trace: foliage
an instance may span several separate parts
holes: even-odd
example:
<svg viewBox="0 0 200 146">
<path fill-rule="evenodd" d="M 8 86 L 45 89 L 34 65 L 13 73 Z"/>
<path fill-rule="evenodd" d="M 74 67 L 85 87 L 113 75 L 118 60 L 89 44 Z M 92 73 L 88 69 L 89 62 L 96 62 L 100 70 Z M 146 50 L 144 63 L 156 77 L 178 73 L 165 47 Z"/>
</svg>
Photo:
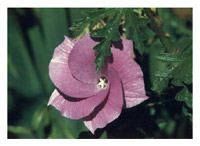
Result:
<svg viewBox="0 0 200 146">
<path fill-rule="evenodd" d="M 127 39 L 131 39 L 135 43 L 135 47 L 139 52 L 142 55 L 144 52 L 145 47 L 143 41 L 144 41 L 148 38 L 147 37 L 144 32 L 143 33 L 141 27 L 146 25 L 151 21 L 147 18 L 140 18 L 135 14 L 133 10 L 129 9 L 128 9 L 125 16 L 125 23 L 126 33 Z"/>
<path fill-rule="evenodd" d="M 34 8 L 30 9 L 14 8 L 9 8 L 8 11 L 8 138 L 192 138 L 192 35 L 192 13 L 191 9 L 168 9 L 162 8 L 158 9 L 140 8 L 111 8 L 79 9 L 75 8 L 71 9 Z M 63 40 L 65 35 L 76 38 L 82 37 L 88 31 L 92 37 L 101 41 L 92 49 L 98 52 L 95 61 L 97 73 L 104 64 L 104 58 L 112 54 L 110 47 L 113 43 L 123 37 L 133 41 L 134 47 L 134 58 L 140 65 L 144 74 L 146 92 L 150 99 L 135 107 L 123 110 L 119 118 L 107 125 L 105 128 L 97 130 L 94 135 L 89 132 L 81 120 L 72 120 L 62 117 L 58 111 L 52 107 L 47 106 L 48 100 L 54 88 L 49 78 L 48 71 L 48 65 L 52 56 L 55 47 L 59 45 Z M 183 16 L 183 11 L 188 13 Z"/>
</svg>

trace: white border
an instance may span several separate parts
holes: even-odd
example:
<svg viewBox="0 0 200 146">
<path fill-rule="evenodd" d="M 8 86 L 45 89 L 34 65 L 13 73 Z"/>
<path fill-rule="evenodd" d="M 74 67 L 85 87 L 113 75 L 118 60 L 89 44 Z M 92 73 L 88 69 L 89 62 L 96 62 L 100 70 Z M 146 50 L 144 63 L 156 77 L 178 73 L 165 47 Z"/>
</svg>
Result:
<svg viewBox="0 0 200 146">
<path fill-rule="evenodd" d="M 199 38 L 200 30 L 200 20 L 198 19 L 199 17 L 200 12 L 199 11 L 199 5 L 198 5 L 194 7 L 193 12 L 193 137 L 195 140 L 198 139 L 200 140 L 200 130 L 197 129 L 200 129 L 200 109 L 200 69 L 199 65 L 200 59 L 199 55 L 200 53 L 200 46 L 199 42 L 200 42 L 198 38 Z"/>
<path fill-rule="evenodd" d="M 7 13 L 7 9 L 5 5 L 3 7 L 1 4 L 0 9 L 0 16 L 1 20 L 0 35 L 0 65 L 1 69 L 0 80 L 0 97 L 2 100 L 0 106 L 0 127 L 1 131 L 0 134 L 0 139 L 3 138 L 7 138 L 7 102 Z"/>
<path fill-rule="evenodd" d="M 13 0 L 4 0 L 4 3 L 6 3 L 6 6 L 9 7 L 151 7 L 193 7 L 195 2 L 195 0 L 180 0 L 182 1 L 176 0 L 17 0 L 19 1 Z"/>
<path fill-rule="evenodd" d="M 1 0 L 0 11 L 0 20 L 1 24 L 0 27 L 0 33 L 1 37 L 0 42 L 0 65 L 1 69 L 0 82 L 0 96 L 1 100 L 0 111 L 0 143 L 7 145 L 32 145 L 41 144 L 39 145 L 48 144 L 56 145 L 61 144 L 78 144 L 94 145 L 111 144 L 124 145 L 128 144 L 137 145 L 149 144 L 156 145 L 170 145 L 168 144 L 177 145 L 177 144 L 184 145 L 199 145 L 200 141 L 200 94 L 200 67 L 199 62 L 200 48 L 199 39 L 200 31 L 199 7 L 200 2 L 197 0 L 95 0 L 34 0 Z M 193 40 L 193 76 L 193 92 L 194 102 L 193 111 L 194 111 L 193 118 L 193 140 L 133 140 L 99 140 L 97 143 L 96 140 L 7 140 L 7 8 L 9 7 L 193 7 L 193 20 L 194 24 L 193 33 L 194 31 Z"/>
</svg>

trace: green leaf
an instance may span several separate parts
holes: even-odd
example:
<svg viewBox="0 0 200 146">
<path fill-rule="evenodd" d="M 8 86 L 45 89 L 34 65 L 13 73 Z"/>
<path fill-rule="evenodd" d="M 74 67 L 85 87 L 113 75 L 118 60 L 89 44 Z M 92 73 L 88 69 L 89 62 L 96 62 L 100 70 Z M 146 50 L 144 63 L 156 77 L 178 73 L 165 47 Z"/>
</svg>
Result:
<svg viewBox="0 0 200 146">
<path fill-rule="evenodd" d="M 34 8 L 33 11 L 39 23 L 37 23 L 28 30 L 28 35 L 30 39 L 30 46 L 31 46 L 35 62 L 36 69 L 38 74 L 39 74 L 39 78 L 42 90 L 47 94 L 48 92 L 52 91 L 53 87 L 53 85 L 49 77 L 48 68 L 49 63 L 52 57 L 53 52 L 56 47 L 64 40 L 64 35 L 69 35 L 69 30 L 66 29 L 69 24 L 66 23 L 66 13 L 65 9 L 61 9 L 49 8 L 42 9 Z"/>
<path fill-rule="evenodd" d="M 44 47 L 46 47 L 41 51 L 46 53 L 46 60 L 50 61 L 51 60 L 54 49 L 64 40 L 64 35 L 70 36 L 69 35 L 69 31 L 67 28 L 68 25 L 66 19 L 66 13 L 65 9 L 61 8 L 58 9 L 54 8 L 46 8 L 44 9 L 36 9 L 38 10 L 37 13 L 36 13 L 41 23 L 41 27 L 43 28 Z M 38 35 L 37 32 L 35 32 L 34 36 Z"/>
<path fill-rule="evenodd" d="M 192 51 L 191 47 L 186 47 L 189 45 L 187 45 L 182 48 L 176 53 L 163 53 L 155 57 L 159 60 L 163 62 L 167 62 L 168 64 L 164 69 L 160 71 L 155 73 L 156 79 L 154 80 L 152 90 L 158 93 L 160 93 L 163 89 L 167 87 L 169 80 L 172 79 L 172 84 L 175 85 L 179 86 L 183 85 L 182 83 L 188 84 L 192 84 Z M 186 49 L 183 49 L 184 48 Z"/>
<path fill-rule="evenodd" d="M 83 16 L 84 14 L 85 18 L 78 21 L 73 24 L 70 28 L 71 31 L 81 31 L 91 24 L 94 24 L 99 23 L 97 22 L 103 19 L 109 15 L 111 15 L 114 11 L 115 13 L 115 9 L 112 9 L 108 8 L 106 9 L 99 9 L 91 10 L 83 11 Z"/>
<path fill-rule="evenodd" d="M 104 65 L 104 58 L 111 55 L 111 50 L 110 48 L 111 44 L 111 40 L 114 41 L 116 41 L 120 39 L 120 34 L 118 30 L 124 10 L 122 9 L 113 9 L 113 10 L 115 13 L 113 18 L 109 20 L 106 26 L 100 29 L 95 30 L 91 32 L 91 36 L 93 37 L 104 38 L 103 40 L 92 49 L 98 51 L 98 54 L 95 59 L 96 68 L 96 72 L 98 73 L 103 65 Z M 106 9 L 105 11 L 107 11 Z M 110 13 L 109 15 L 111 15 Z"/>
<path fill-rule="evenodd" d="M 175 86 L 183 86 L 184 85 L 181 80 L 178 79 L 174 79 L 170 82 Z"/>
<path fill-rule="evenodd" d="M 171 120 L 167 121 L 167 124 L 164 130 L 167 135 L 172 135 L 173 134 L 175 130 L 177 125 L 175 124 L 177 124 L 174 120 Z"/>
<path fill-rule="evenodd" d="M 157 56 L 159 54 L 164 52 L 164 48 L 158 39 L 157 41 L 156 39 L 155 43 L 154 41 L 148 50 L 150 52 L 148 53 L 149 55 L 148 59 L 149 73 L 151 84 L 152 85 L 154 81 L 157 77 L 156 78 L 155 73 L 158 73 L 156 72 L 161 71 L 166 68 L 167 63 L 166 62 L 162 62 L 155 58 L 155 56 Z"/>
<path fill-rule="evenodd" d="M 186 24 L 184 20 L 178 19 L 177 18 L 175 14 L 174 16 L 173 9 L 167 8 L 158 8 L 158 10 L 157 8 L 159 16 L 162 18 L 163 23 L 163 27 L 164 31 L 169 33 L 172 37 L 173 38 L 177 35 L 184 36 L 182 35 L 188 36 L 192 36 L 192 32 L 190 26 L 189 28 L 187 24 Z"/>
<path fill-rule="evenodd" d="M 100 138 L 101 139 L 106 139 L 107 137 L 107 133 L 108 132 L 104 131 Z"/>
<path fill-rule="evenodd" d="M 40 125 L 42 122 L 43 120 L 44 122 L 44 126 L 48 125 L 50 119 L 49 119 L 47 107 L 45 104 L 45 106 L 43 105 L 38 109 L 37 110 L 34 114 L 33 116 L 32 123 L 33 130 L 37 130 Z"/>
<path fill-rule="evenodd" d="M 101 69 L 101 68 L 104 64 L 104 58 L 105 56 L 104 55 L 99 53 L 96 57 L 95 59 L 96 69 L 96 73 L 98 73 Z"/>
<path fill-rule="evenodd" d="M 36 67 L 38 71 L 39 76 L 42 86 L 43 91 L 47 93 L 47 92 L 52 90 L 53 86 L 52 82 L 50 81 L 49 74 L 47 68 L 48 64 L 49 66 L 50 59 L 49 61 L 50 55 L 49 53 L 48 55 L 48 50 L 46 46 L 43 37 L 42 39 L 42 34 L 39 28 L 39 26 L 35 25 L 36 26 L 32 27 L 28 30 L 28 34 L 29 36 L 32 49 Z"/>
<path fill-rule="evenodd" d="M 88 9 L 90 10 L 91 9 L 93 10 L 93 8 L 84 8 L 85 9 L 81 8 L 68 8 L 64 10 L 66 10 L 67 18 L 66 16 L 67 21 L 67 25 L 66 27 L 69 31 L 69 37 L 76 38 L 80 35 L 80 32 L 72 31 L 71 32 L 70 28 L 72 25 L 73 24 L 77 22 L 77 20 L 85 19 L 83 18 L 86 16 L 83 16 L 83 12 Z M 81 33 L 85 33 L 83 32 L 85 31 L 81 32 Z"/>
<path fill-rule="evenodd" d="M 178 61 L 182 61 L 182 58 L 179 57 L 179 55 L 170 53 L 165 53 L 161 54 L 157 56 L 156 55 L 156 59 L 160 60 L 161 61 L 173 62 Z"/>
<path fill-rule="evenodd" d="M 154 107 L 150 107 L 149 113 L 152 117 L 153 116 L 156 114 L 156 111 Z M 152 103 L 153 104 L 150 103 L 147 105 L 149 106 L 153 105 L 152 106 L 156 104 Z"/>
<path fill-rule="evenodd" d="M 52 123 L 51 131 L 48 138 L 77 138 L 82 131 L 86 131 L 88 130 L 85 126 L 82 120 L 75 120 L 69 119 L 65 117 L 61 116 L 60 112 L 58 111 L 53 107 L 49 107 L 49 114 L 51 117 L 51 125 Z"/>
<path fill-rule="evenodd" d="M 164 90 L 163 89 L 167 87 L 169 82 L 168 78 L 157 77 L 154 81 L 151 89 L 152 90 L 158 93 L 160 93 Z"/>
<path fill-rule="evenodd" d="M 110 45 L 110 41 L 109 41 L 105 39 L 100 43 L 98 44 L 93 48 L 93 50 L 97 50 L 99 52 L 95 59 L 96 68 L 96 72 L 98 73 L 103 65 L 104 65 L 104 57 L 106 56 L 110 56 L 111 54 Z"/>
<path fill-rule="evenodd" d="M 35 70 L 34 66 L 29 53 L 27 44 L 25 43 L 25 39 L 20 27 L 20 25 L 17 19 L 17 14 L 12 13 L 12 10 L 9 9 L 8 22 L 8 73 L 8 87 L 16 90 L 20 93 L 21 93 L 27 97 L 34 97 L 34 95 L 38 95 L 41 91 L 41 87 L 39 83 L 38 75 Z"/>
<path fill-rule="evenodd" d="M 179 92 L 177 94 L 175 98 L 177 101 L 183 102 L 186 104 L 182 106 L 184 107 L 182 108 L 184 115 L 189 117 L 192 122 L 192 111 L 191 113 L 192 109 L 192 105 L 193 107 L 192 100 L 192 93 L 190 93 L 190 92 L 186 86 L 184 86 L 184 88 Z"/>
<path fill-rule="evenodd" d="M 188 51 L 184 52 L 182 59 L 183 57 L 184 59 L 180 65 L 177 69 L 175 73 L 175 79 L 181 80 L 182 81 L 186 84 L 192 84 L 192 51 L 190 48 Z"/>
<path fill-rule="evenodd" d="M 120 34 L 118 30 L 119 24 L 120 24 L 123 13 L 124 10 L 122 9 L 120 9 L 117 11 L 116 12 L 112 19 L 109 20 L 106 26 L 100 29 L 95 30 L 91 32 L 91 36 L 94 37 L 106 38 L 107 40 L 111 40 L 116 41 L 120 40 Z"/>
<path fill-rule="evenodd" d="M 147 39 L 146 35 L 145 35 L 141 29 L 141 27 L 146 25 L 151 21 L 148 19 L 144 18 L 140 18 L 134 13 L 132 9 L 128 9 L 125 16 L 125 25 L 124 25 L 127 30 L 126 33 L 127 31 L 127 38 L 133 40 L 134 44 L 135 44 L 135 48 L 139 51 L 140 54 L 143 54 L 145 49 L 145 47 L 143 41 Z"/>
<path fill-rule="evenodd" d="M 177 101 L 181 101 L 185 102 L 186 105 L 190 108 L 192 108 L 192 95 L 187 88 L 188 87 L 184 87 L 180 92 L 178 92 L 175 98 Z"/>
<path fill-rule="evenodd" d="M 177 67 L 178 64 L 175 64 L 175 66 L 170 66 L 166 67 L 166 69 L 161 71 L 156 72 L 155 75 L 156 77 L 165 78 L 169 78 L 173 77 L 172 74 L 173 76 L 172 72 L 173 72 L 175 67 Z"/>
<path fill-rule="evenodd" d="M 13 126 L 9 125 L 8 127 L 8 131 L 16 134 L 25 134 L 32 135 L 32 133 L 30 129 L 20 126 Z"/>
<path fill-rule="evenodd" d="M 157 121 L 156 119 L 156 122 L 158 126 L 160 129 L 161 130 L 163 130 L 165 127 L 166 129 L 167 123 L 166 121 L 162 119 L 158 119 Z"/>
<path fill-rule="evenodd" d="M 184 105 L 182 109 L 184 111 L 182 112 L 186 115 L 184 116 L 189 116 L 189 117 L 192 122 L 192 112 L 191 114 L 188 110 L 188 107 L 187 109 Z"/>
<path fill-rule="evenodd" d="M 60 138 L 58 139 L 63 139 L 67 138 L 72 139 L 76 138 L 73 134 L 71 130 L 69 129 L 67 125 L 64 125 L 62 121 L 58 120 L 59 121 L 55 121 L 52 123 L 52 127 L 51 132 L 48 138 L 51 139 L 56 139 Z"/>
</svg>

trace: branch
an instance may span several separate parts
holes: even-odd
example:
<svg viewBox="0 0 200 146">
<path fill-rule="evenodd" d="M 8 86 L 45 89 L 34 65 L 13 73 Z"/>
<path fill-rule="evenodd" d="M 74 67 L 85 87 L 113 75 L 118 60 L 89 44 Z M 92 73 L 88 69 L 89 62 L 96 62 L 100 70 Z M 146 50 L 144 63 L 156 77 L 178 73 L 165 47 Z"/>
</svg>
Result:
<svg viewBox="0 0 200 146">
<path fill-rule="evenodd" d="M 157 23 L 154 18 L 154 14 L 151 10 L 150 8 L 144 8 L 144 10 L 146 14 L 151 21 L 150 23 L 150 27 L 156 34 L 163 45 L 168 51 L 169 49 L 166 40 L 165 34 L 163 30 L 162 31 L 162 27 L 160 27 Z"/>
</svg>

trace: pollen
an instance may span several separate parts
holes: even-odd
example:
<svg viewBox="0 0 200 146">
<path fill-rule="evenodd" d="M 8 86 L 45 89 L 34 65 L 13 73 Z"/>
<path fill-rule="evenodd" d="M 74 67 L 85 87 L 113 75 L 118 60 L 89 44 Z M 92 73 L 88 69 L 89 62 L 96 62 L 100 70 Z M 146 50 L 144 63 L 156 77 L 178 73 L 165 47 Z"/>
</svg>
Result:
<svg viewBox="0 0 200 146">
<path fill-rule="evenodd" d="M 98 86 L 101 88 L 106 88 L 106 87 L 108 83 L 108 81 L 106 77 L 100 77 L 98 80 Z"/>
</svg>

